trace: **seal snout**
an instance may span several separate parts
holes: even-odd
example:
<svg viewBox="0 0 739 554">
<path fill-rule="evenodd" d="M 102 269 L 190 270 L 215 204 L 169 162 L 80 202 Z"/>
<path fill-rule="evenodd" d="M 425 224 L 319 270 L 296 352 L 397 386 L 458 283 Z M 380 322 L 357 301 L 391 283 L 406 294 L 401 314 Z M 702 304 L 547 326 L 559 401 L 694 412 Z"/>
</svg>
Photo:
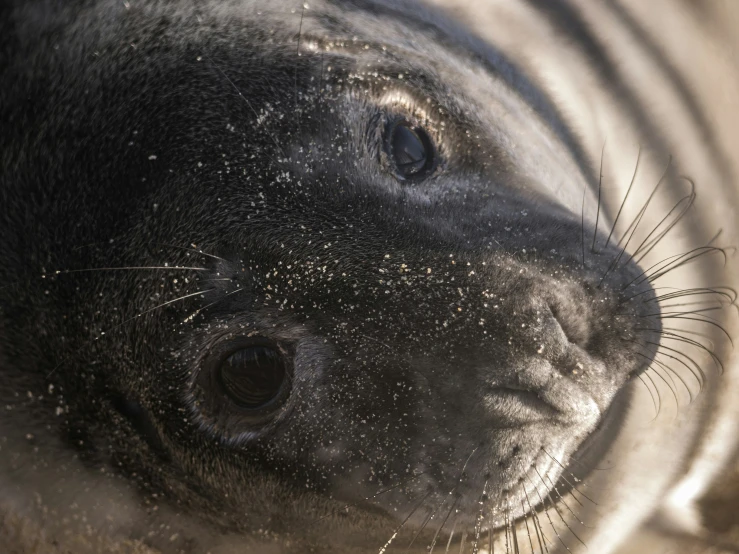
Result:
<svg viewBox="0 0 739 554">
<path fill-rule="evenodd" d="M 495 419 L 531 423 L 546 419 L 570 425 L 593 425 L 606 410 L 615 396 L 632 375 L 643 371 L 648 354 L 643 348 L 636 353 L 629 349 L 629 341 L 656 342 L 639 330 L 645 324 L 637 306 L 624 306 L 624 301 L 611 290 L 598 290 L 582 280 L 553 280 L 543 277 L 529 282 L 529 301 L 525 307 L 520 305 L 509 313 L 516 335 L 506 347 L 508 368 L 499 368 L 494 376 L 484 379 L 494 392 L 486 394 L 483 401 L 489 414 Z"/>
</svg>

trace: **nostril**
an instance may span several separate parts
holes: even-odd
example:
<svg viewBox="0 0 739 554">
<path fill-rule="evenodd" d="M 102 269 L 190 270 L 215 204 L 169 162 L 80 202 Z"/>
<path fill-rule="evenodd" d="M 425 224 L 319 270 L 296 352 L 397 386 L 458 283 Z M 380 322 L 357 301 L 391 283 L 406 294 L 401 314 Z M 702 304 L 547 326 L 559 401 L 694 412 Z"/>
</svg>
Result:
<svg viewBox="0 0 739 554">
<path fill-rule="evenodd" d="M 549 305 L 552 316 L 562 330 L 564 334 L 569 342 L 586 350 L 590 337 L 590 330 L 587 313 L 573 305 L 562 303 L 553 303 Z"/>
</svg>

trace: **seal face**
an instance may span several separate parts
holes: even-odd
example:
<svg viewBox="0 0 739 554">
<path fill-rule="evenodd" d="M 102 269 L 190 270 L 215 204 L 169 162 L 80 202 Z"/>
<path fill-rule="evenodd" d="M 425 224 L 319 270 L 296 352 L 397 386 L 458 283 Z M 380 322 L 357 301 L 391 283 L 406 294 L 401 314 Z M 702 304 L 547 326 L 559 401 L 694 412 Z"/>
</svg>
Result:
<svg viewBox="0 0 739 554">
<path fill-rule="evenodd" d="M 384 551 L 409 542 L 431 548 L 461 536 L 509 532 L 515 520 L 535 521 L 548 502 L 556 505 L 597 463 L 625 416 L 630 384 L 652 364 L 662 333 L 661 312 L 646 269 L 636 262 L 652 243 L 630 248 L 600 217 L 581 208 L 582 196 L 599 208 L 597 179 L 553 109 L 508 72 L 504 58 L 484 57 L 426 19 L 373 11 L 358 4 L 312 6 L 295 17 L 301 49 L 275 3 L 156 3 L 140 7 L 101 2 L 59 7 L 17 6 L 8 17 L 15 55 L 3 77 L 3 135 L 2 270 L 2 398 L 14 408 L 4 419 L 11 427 L 33 414 L 37 435 L 91 471 L 126 477 L 133 523 L 126 534 L 167 551 L 166 536 L 145 531 L 159 519 L 152 507 L 180 511 L 202 530 L 173 543 L 177 548 L 204 551 L 229 537 L 256 552 L 277 551 Z M 45 449 L 23 455 L 50 460 Z M 13 397 L 28 388 L 30 401 Z"/>
</svg>

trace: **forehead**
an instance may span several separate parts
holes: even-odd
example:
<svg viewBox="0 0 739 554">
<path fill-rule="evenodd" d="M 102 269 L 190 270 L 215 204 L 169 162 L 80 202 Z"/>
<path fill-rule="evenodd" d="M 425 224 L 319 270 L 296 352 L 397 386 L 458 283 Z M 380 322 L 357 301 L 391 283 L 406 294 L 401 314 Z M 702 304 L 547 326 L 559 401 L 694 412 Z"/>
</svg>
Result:
<svg viewBox="0 0 739 554">
<path fill-rule="evenodd" d="M 262 47 L 279 49 L 281 53 L 313 61 L 314 79 L 329 80 L 337 74 L 336 67 L 346 69 L 352 87 L 372 87 L 376 93 L 374 101 L 391 105 L 403 104 L 412 96 L 431 99 L 459 124 L 468 126 L 470 132 L 505 149 L 514 166 L 520 168 L 541 195 L 562 205 L 569 211 L 579 214 L 584 194 L 588 199 L 587 206 L 595 205 L 596 180 L 591 166 L 572 131 L 544 94 L 495 47 L 478 39 L 437 11 L 402 2 L 319 2 L 302 5 L 291 2 L 256 2 L 251 4 L 217 8 L 217 13 L 227 19 L 239 18 L 247 27 L 256 22 L 259 28 L 266 28 L 272 38 Z"/>
</svg>

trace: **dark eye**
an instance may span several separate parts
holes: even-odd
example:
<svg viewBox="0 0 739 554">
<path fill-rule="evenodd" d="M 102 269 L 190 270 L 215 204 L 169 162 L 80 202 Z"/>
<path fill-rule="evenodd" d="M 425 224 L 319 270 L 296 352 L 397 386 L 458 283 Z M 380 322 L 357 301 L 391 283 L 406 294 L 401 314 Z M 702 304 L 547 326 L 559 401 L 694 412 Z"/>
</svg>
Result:
<svg viewBox="0 0 739 554">
<path fill-rule="evenodd" d="M 414 180 L 423 178 L 429 175 L 435 168 L 435 153 L 433 143 L 425 130 L 419 126 L 413 126 L 408 120 L 402 119 L 392 124 L 386 138 L 386 151 L 391 162 L 396 176 L 402 180 Z"/>
<path fill-rule="evenodd" d="M 224 394 L 239 407 L 249 410 L 258 410 L 272 406 L 277 407 L 287 393 L 286 381 L 288 374 L 286 361 L 281 352 L 269 346 L 255 345 L 236 350 L 225 358 L 216 370 L 216 379 Z"/>
</svg>

